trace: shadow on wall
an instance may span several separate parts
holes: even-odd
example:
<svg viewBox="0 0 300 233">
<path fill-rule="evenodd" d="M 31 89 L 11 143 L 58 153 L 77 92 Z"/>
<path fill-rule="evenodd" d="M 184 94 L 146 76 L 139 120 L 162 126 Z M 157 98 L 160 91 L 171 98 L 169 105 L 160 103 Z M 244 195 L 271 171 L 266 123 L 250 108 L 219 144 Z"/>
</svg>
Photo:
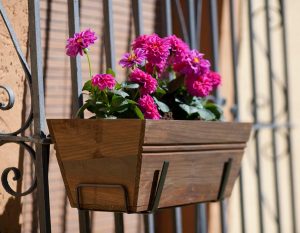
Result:
<svg viewBox="0 0 300 233">
<path fill-rule="evenodd" d="M 4 209 L 3 213 L 0 216 L 0 233 L 21 233 L 21 225 L 19 222 L 19 217 L 22 209 L 21 205 L 20 198 L 16 198 L 10 197 L 5 206 Z"/>
</svg>

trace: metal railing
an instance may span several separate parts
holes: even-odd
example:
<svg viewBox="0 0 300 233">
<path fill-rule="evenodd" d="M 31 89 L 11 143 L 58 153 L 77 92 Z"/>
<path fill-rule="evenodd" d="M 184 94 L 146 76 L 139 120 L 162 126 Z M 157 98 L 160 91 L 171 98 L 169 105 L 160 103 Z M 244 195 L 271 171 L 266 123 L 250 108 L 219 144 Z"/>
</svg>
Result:
<svg viewBox="0 0 300 233">
<path fill-rule="evenodd" d="M 46 136 L 43 72 L 40 23 L 40 0 L 29 0 L 29 25 L 31 69 L 30 69 L 22 52 L 16 36 L 0 0 L 0 12 L 26 75 L 26 79 L 30 87 L 31 99 L 31 110 L 28 118 L 22 126 L 17 131 L 0 134 L 0 145 L 8 143 L 17 143 L 28 151 L 35 166 L 36 178 L 29 189 L 21 193 L 15 192 L 10 186 L 8 180 L 8 174 L 12 172 L 16 181 L 22 177 L 21 171 L 14 166 L 3 170 L 1 179 L 4 189 L 10 194 L 16 196 L 28 195 L 37 188 L 40 233 L 51 233 L 48 179 L 49 147 L 50 141 Z M 278 123 L 276 118 L 275 111 L 274 85 L 275 81 L 272 56 L 273 47 L 269 0 L 264 1 L 266 41 L 267 47 L 265 53 L 268 65 L 270 108 L 271 122 L 261 122 L 258 113 L 260 109 L 257 102 L 257 68 L 255 58 L 256 34 L 253 22 L 255 20 L 252 0 L 241 1 L 247 4 L 250 48 L 251 88 L 253 111 L 253 120 L 255 124 L 255 132 L 254 139 L 256 158 L 256 169 L 259 229 L 260 233 L 265 232 L 264 207 L 264 194 L 262 179 L 260 131 L 269 125 L 271 132 L 272 149 L 274 172 L 274 182 L 276 202 L 276 214 L 275 219 L 278 233 L 282 232 L 281 192 L 279 181 L 280 170 L 278 165 L 277 130 Z M 204 1 L 200 0 L 162 0 L 156 3 L 163 9 L 163 35 L 171 35 L 173 30 L 172 16 L 176 15 L 179 20 L 181 37 L 193 48 L 200 49 L 202 11 Z M 284 76 L 285 77 L 282 89 L 284 95 L 286 122 L 284 126 L 287 130 L 285 139 L 287 144 L 287 155 L 289 159 L 289 176 L 291 198 L 292 224 L 293 233 L 297 233 L 295 203 L 294 177 L 293 164 L 289 96 L 288 98 L 289 82 L 285 10 L 284 0 L 278 0 L 279 6 L 278 11 L 282 36 Z M 233 98 L 232 114 L 235 121 L 240 121 L 239 79 L 237 70 L 239 57 L 235 11 L 235 0 L 229 0 L 230 19 L 233 80 L 234 93 Z M 103 0 L 103 5 L 106 63 L 108 67 L 115 68 L 115 54 L 113 24 L 113 0 Z M 218 0 L 209 0 L 209 22 L 211 26 L 212 66 L 214 70 L 219 71 L 219 47 Z M 70 59 L 71 65 L 72 89 L 72 114 L 82 105 L 81 85 L 82 83 L 80 57 Z M 68 0 L 69 36 L 80 30 L 80 2 L 76 0 Z M 206 204 L 197 204 L 196 209 L 196 219 L 195 232 L 204 233 L 208 231 Z M 132 0 L 132 7 L 136 35 L 143 34 L 142 0 Z M 240 194 L 240 200 L 241 232 L 247 232 L 246 221 L 246 213 L 244 191 L 244 176 L 241 170 L 239 182 Z M 4 111 L 14 107 L 14 94 L 10 87 L 0 86 L 6 92 L 9 97 L 8 103 L 0 103 L 0 109 Z M 181 207 L 175 207 L 174 212 L 175 233 L 183 233 Z M 221 225 L 223 233 L 228 232 L 227 219 L 227 200 L 220 202 L 221 210 Z M 152 213 L 144 216 L 145 232 L 155 233 L 155 219 Z M 78 211 L 81 225 L 80 232 L 89 232 L 87 221 L 89 213 L 85 211 Z M 124 232 L 123 214 L 115 213 L 115 228 L 117 233 Z M 19 136 L 33 124 L 34 134 L 30 137 Z M 215 93 L 218 101 L 222 102 L 219 93 Z M 33 143 L 35 147 L 31 147 L 28 143 Z"/>
</svg>

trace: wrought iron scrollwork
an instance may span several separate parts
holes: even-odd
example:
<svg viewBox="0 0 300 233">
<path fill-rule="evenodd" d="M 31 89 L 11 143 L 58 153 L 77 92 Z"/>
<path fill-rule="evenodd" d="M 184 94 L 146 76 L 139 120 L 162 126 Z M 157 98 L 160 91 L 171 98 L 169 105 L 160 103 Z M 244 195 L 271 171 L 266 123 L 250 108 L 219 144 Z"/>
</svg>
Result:
<svg viewBox="0 0 300 233">
<path fill-rule="evenodd" d="M 20 192 L 13 190 L 8 181 L 8 176 L 11 171 L 14 175 L 14 177 L 12 179 L 15 181 L 22 179 L 22 173 L 19 168 L 13 167 L 7 167 L 2 173 L 1 178 L 1 182 L 6 192 L 16 197 L 24 196 L 34 191 L 37 186 L 37 179 L 35 174 L 34 176 L 34 180 L 30 187 L 25 191 L 24 192 Z M 31 159 L 35 165 L 35 152 L 32 147 L 27 144 L 23 142 L 15 142 L 25 149 L 29 154 Z M 0 144 L 1 145 L 8 143 L 9 142 L 5 142 L 5 143 Z"/>
<path fill-rule="evenodd" d="M 0 89 L 3 89 L 6 93 L 8 95 L 8 99 L 7 103 L 1 103 L 0 101 L 0 110 L 8 110 L 12 108 L 14 104 L 15 100 L 15 98 L 13 90 L 8 86 L 4 86 L 0 85 Z"/>
</svg>

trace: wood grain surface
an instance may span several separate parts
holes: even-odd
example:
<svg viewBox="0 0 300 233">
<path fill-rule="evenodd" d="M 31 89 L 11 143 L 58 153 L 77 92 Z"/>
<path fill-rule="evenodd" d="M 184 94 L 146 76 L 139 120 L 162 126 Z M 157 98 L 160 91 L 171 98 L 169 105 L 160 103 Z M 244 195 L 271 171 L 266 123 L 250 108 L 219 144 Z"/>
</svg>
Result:
<svg viewBox="0 0 300 233">
<path fill-rule="evenodd" d="M 219 192 L 224 164 L 230 157 L 232 161 L 232 168 L 230 172 L 228 183 L 225 190 L 225 198 L 230 195 L 239 171 L 242 157 L 251 129 L 251 124 L 243 123 L 223 123 L 219 122 L 151 120 L 106 120 L 58 119 L 47 121 L 55 146 L 60 167 L 71 205 L 77 207 L 76 187 L 80 184 L 119 184 L 125 186 L 128 192 L 129 204 L 129 210 L 133 212 L 147 211 L 154 173 L 162 168 L 163 161 L 169 161 L 170 165 L 159 206 L 161 208 L 216 200 Z M 111 211 L 126 211 L 123 189 L 117 188 L 86 187 L 81 190 L 81 206 L 88 209 Z"/>
</svg>

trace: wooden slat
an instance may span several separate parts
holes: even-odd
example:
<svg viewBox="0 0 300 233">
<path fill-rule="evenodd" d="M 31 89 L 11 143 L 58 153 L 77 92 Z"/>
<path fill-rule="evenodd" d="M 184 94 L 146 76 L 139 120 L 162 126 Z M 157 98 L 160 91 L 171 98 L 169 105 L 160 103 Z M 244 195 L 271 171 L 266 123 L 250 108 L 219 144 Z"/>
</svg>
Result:
<svg viewBox="0 0 300 233">
<path fill-rule="evenodd" d="M 76 186 L 83 183 L 110 184 L 118 184 L 126 186 L 129 196 L 129 211 L 139 212 L 147 210 L 149 203 L 149 199 L 155 171 L 160 170 L 164 161 L 169 161 L 170 165 L 159 206 L 160 208 L 216 200 L 219 193 L 224 165 L 231 157 L 232 161 L 232 168 L 225 191 L 225 197 L 229 196 L 238 173 L 243 153 L 250 130 L 250 124 L 230 123 L 217 123 L 194 121 L 170 121 L 114 120 L 88 120 L 78 119 L 66 120 L 48 120 L 50 131 L 54 141 L 57 152 L 57 156 L 72 207 L 76 206 Z M 111 211 L 125 211 L 124 195 L 122 190 L 114 188 L 110 189 L 88 188 L 82 191 L 82 206 L 86 208 Z M 213 129 L 208 133 L 207 129 Z"/>
<path fill-rule="evenodd" d="M 155 170 L 161 170 L 163 161 L 168 160 L 170 163 L 168 172 L 160 202 L 159 208 L 179 205 L 184 205 L 194 203 L 212 201 L 217 200 L 219 189 L 220 188 L 222 175 L 224 164 L 229 158 L 233 159 L 230 175 L 225 192 L 225 196 L 228 197 L 233 189 L 234 182 L 238 175 L 241 159 L 243 154 L 243 150 L 224 150 L 222 151 L 181 152 L 163 153 L 143 153 L 142 167 L 139 187 L 139 191 L 137 207 L 137 211 L 144 210 L 148 206 L 153 176 Z"/>
<path fill-rule="evenodd" d="M 150 121 L 146 121 L 145 131 L 145 135 L 144 144 L 155 144 L 159 145 L 164 144 L 210 144 L 233 143 L 243 143 L 247 141 L 249 137 L 249 132 L 251 128 L 251 124 L 247 123 L 242 123 L 216 122 L 192 121 Z"/>
<path fill-rule="evenodd" d="M 237 143 L 233 144 L 209 144 L 189 145 L 144 145 L 143 147 L 143 151 L 144 153 L 149 152 L 149 153 L 154 152 L 171 152 L 190 151 L 200 151 L 215 150 L 234 149 L 244 149 L 246 145 L 245 143 Z"/>
</svg>

